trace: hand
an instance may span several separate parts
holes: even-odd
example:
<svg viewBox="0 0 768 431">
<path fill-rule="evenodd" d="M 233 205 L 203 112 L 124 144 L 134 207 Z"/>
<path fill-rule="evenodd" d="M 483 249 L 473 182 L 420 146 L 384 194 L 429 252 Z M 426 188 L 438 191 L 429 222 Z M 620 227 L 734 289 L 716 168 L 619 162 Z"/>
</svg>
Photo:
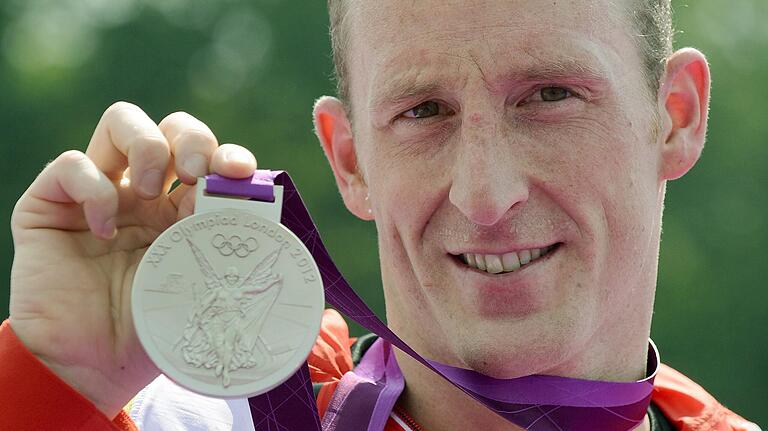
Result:
<svg viewBox="0 0 768 431">
<path fill-rule="evenodd" d="M 217 139 L 206 125 L 186 113 L 172 113 L 157 125 L 137 106 L 120 101 L 107 109 L 97 126 L 85 153 L 68 150 L 46 166 L 16 204 L 11 220 L 15 251 L 11 275 L 10 322 L 17 335 L 30 351 L 62 379 L 89 399 L 111 419 L 129 400 L 160 373 L 143 350 L 134 331 L 130 305 L 131 288 L 135 272 L 144 253 L 155 238 L 172 224 L 193 213 L 196 178 L 211 172 L 234 178 L 248 177 L 256 169 L 256 159 L 247 149 L 234 145 L 218 145 Z M 168 191 L 176 177 L 182 183 L 172 191 Z"/>
</svg>

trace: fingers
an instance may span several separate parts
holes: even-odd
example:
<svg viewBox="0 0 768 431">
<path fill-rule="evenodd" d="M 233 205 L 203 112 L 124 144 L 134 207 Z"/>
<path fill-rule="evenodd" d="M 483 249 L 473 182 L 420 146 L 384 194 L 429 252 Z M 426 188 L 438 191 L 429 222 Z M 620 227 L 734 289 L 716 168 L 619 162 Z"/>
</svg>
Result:
<svg viewBox="0 0 768 431">
<path fill-rule="evenodd" d="M 223 144 L 215 152 L 211 161 L 211 169 L 214 173 L 231 178 L 244 178 L 253 174 L 257 166 L 257 162 L 255 156 L 248 150 L 241 146 L 233 144 Z"/>
<path fill-rule="evenodd" d="M 218 146 L 218 141 L 208 126 L 191 115 L 184 112 L 176 112 L 165 117 L 159 124 L 159 128 L 169 142 L 171 151 L 173 155 L 176 173 L 181 182 L 185 184 L 195 184 L 197 178 L 206 175 L 209 171 L 210 161 Z"/>
<path fill-rule="evenodd" d="M 158 127 L 138 106 L 125 102 L 117 102 L 108 108 L 97 125 L 88 147 L 86 154 L 105 175 L 114 180 L 120 179 L 128 165 L 131 169 L 131 186 L 138 195 L 145 199 L 155 198 L 169 186 L 171 181 L 167 174 L 171 154 L 168 142 Z"/>
<path fill-rule="evenodd" d="M 257 162 L 253 154 L 248 150 L 240 146 L 232 144 L 225 144 L 216 148 L 210 162 L 205 161 L 211 165 L 212 171 L 220 175 L 232 178 L 241 178 L 251 176 L 256 168 Z M 194 213 L 195 197 L 194 187 L 189 187 L 196 182 L 196 178 L 189 178 L 193 181 L 183 183 L 177 187 L 169 194 L 169 198 L 172 204 L 176 207 L 179 218 L 183 218 Z M 185 144 L 182 139 L 176 145 L 172 145 L 178 153 Z M 177 160 L 184 156 L 176 156 Z M 195 136 L 195 134 L 190 134 L 190 136 Z M 205 173 L 210 172 L 207 169 Z M 180 179 L 182 174 L 179 174 Z"/>
<path fill-rule="evenodd" d="M 152 199 L 168 190 L 173 180 L 177 177 L 186 185 L 196 184 L 196 178 L 212 172 L 231 178 L 245 178 L 255 171 L 257 163 L 253 154 L 243 147 L 231 144 L 219 145 L 217 139 L 208 126 L 191 115 L 183 112 L 171 113 L 157 125 L 138 106 L 125 102 L 117 102 L 108 108 L 97 126 L 86 153 L 106 176 L 114 181 L 121 179 L 130 169 L 130 186 L 140 198 Z"/>
<path fill-rule="evenodd" d="M 195 189 L 189 185 L 181 184 L 173 190 L 169 195 L 169 199 L 176 209 L 178 219 L 184 218 L 190 215 L 194 212 L 195 200 Z"/>
<path fill-rule="evenodd" d="M 189 186 L 196 184 L 197 178 L 205 175 L 212 171 L 221 175 L 236 178 L 242 178 L 250 175 L 255 171 L 257 162 L 253 154 L 245 148 L 236 145 L 226 144 L 219 146 L 217 138 L 206 124 L 186 112 L 175 112 L 165 117 L 159 124 L 159 128 L 169 143 L 176 173 L 182 184 L 175 188 L 169 195 L 169 199 L 176 209 L 178 218 L 185 218 L 194 212 L 195 197 L 194 188 Z"/>
<path fill-rule="evenodd" d="M 18 206 L 19 214 L 14 214 L 17 221 L 25 228 L 55 227 L 67 229 L 78 228 L 76 224 L 60 226 L 75 217 L 61 217 L 68 213 L 66 204 L 78 204 L 82 207 L 88 227 L 96 235 L 105 239 L 113 238 L 116 233 L 115 218 L 118 208 L 118 196 L 117 191 L 111 180 L 86 155 L 79 151 L 72 150 L 62 154 L 45 168 L 32 184 Z M 64 204 L 64 212 L 38 210 L 52 204 Z"/>
<path fill-rule="evenodd" d="M 205 124 L 188 113 L 182 112 L 177 112 L 169 115 L 161 121 L 159 127 L 170 144 L 171 150 L 175 159 L 175 166 L 179 179 L 186 184 L 196 184 L 196 178 L 212 172 L 232 178 L 243 178 L 249 176 L 255 171 L 257 163 L 255 156 L 248 150 L 243 147 L 232 144 L 224 144 L 220 146 L 215 136 Z"/>
</svg>

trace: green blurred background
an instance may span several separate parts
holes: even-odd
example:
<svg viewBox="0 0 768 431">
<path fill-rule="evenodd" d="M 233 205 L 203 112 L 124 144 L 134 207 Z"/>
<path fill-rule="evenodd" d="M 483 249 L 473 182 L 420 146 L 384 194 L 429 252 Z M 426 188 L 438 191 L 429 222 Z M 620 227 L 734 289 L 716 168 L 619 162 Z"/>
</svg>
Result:
<svg viewBox="0 0 768 431">
<path fill-rule="evenodd" d="M 359 221 L 345 211 L 325 160 L 311 129 L 311 105 L 317 96 L 333 93 L 325 1 L 283 2 L 276 0 L 164 0 L 155 2 L 135 0 L 0 0 L 0 166 L 8 177 L 0 192 L 0 216 L 7 227 L 0 232 L 0 273 L 5 281 L 0 288 L 0 314 L 7 315 L 8 282 L 14 249 L 8 223 L 14 203 L 48 160 L 67 149 L 84 149 L 103 110 L 117 99 L 137 103 L 157 121 L 172 111 L 186 110 L 209 124 L 221 141 L 246 145 L 256 153 L 262 166 L 289 170 L 299 186 L 331 252 L 344 274 L 379 315 L 383 314 L 374 226 Z M 768 210 L 768 109 L 765 105 L 768 97 L 768 0 L 695 0 L 687 4 L 676 1 L 677 46 L 697 46 L 709 56 L 714 77 L 709 140 L 702 159 L 693 171 L 668 187 L 653 337 L 661 349 L 663 360 L 694 378 L 728 406 L 759 423 L 768 423 L 768 363 L 766 293 L 768 226 L 764 218 Z"/>
</svg>

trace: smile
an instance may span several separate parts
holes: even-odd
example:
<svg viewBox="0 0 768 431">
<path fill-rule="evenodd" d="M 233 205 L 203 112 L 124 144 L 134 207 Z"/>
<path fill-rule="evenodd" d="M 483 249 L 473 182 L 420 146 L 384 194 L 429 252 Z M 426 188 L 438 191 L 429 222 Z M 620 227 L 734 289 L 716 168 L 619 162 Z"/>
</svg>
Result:
<svg viewBox="0 0 768 431">
<path fill-rule="evenodd" d="M 492 274 L 500 274 L 513 272 L 525 267 L 551 253 L 561 244 L 557 243 L 546 247 L 521 250 L 500 254 L 495 254 L 463 253 L 456 257 L 469 267 Z"/>
</svg>

